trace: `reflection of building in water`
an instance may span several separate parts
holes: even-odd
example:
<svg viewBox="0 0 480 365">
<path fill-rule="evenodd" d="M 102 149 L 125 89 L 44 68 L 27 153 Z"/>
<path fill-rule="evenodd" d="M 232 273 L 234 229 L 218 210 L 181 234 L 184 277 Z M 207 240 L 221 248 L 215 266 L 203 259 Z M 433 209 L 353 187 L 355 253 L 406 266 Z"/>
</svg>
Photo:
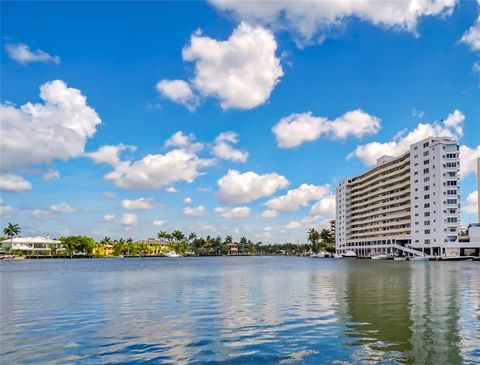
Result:
<svg viewBox="0 0 480 365">
<path fill-rule="evenodd" d="M 412 334 L 409 308 L 410 286 L 410 278 L 411 270 L 406 270 L 404 265 L 400 266 L 388 263 L 375 263 L 371 265 L 365 265 L 365 262 L 355 262 L 350 265 L 351 269 L 346 280 L 344 298 L 346 302 L 347 318 L 341 318 L 347 322 L 352 322 L 346 335 L 354 339 L 353 346 L 359 347 L 355 355 L 358 361 L 378 361 L 382 359 L 396 360 L 404 363 L 412 347 L 410 340 Z"/>
<path fill-rule="evenodd" d="M 459 319 L 462 314 L 460 310 L 460 295 L 458 286 L 461 279 L 459 266 L 442 263 L 431 263 L 429 264 L 414 265 L 411 277 L 411 285 L 410 308 L 412 324 L 412 335 L 411 339 L 412 349 L 412 356 L 417 364 L 462 364 L 459 348 Z"/>
<path fill-rule="evenodd" d="M 380 361 L 385 360 L 416 364 L 458 364 L 478 361 L 478 343 L 480 336 L 480 299 L 478 288 L 480 284 L 480 267 L 474 263 L 399 263 L 377 262 L 365 265 L 364 261 L 350 263 L 343 294 L 344 306 L 339 306 L 346 311 L 338 315 L 347 325 L 346 335 L 354 339 L 350 345 L 355 348 L 354 355 L 356 361 Z"/>
</svg>

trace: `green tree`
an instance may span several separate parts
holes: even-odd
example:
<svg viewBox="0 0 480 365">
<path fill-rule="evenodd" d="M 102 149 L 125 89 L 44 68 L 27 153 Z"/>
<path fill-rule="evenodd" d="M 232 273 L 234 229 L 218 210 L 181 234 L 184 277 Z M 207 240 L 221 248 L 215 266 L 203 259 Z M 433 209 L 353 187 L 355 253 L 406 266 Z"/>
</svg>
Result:
<svg viewBox="0 0 480 365">
<path fill-rule="evenodd" d="M 14 236 L 18 236 L 21 232 L 21 229 L 19 225 L 17 224 L 8 223 L 7 227 L 5 227 L 3 231 L 6 236 L 11 239 L 10 240 L 11 246 L 13 245 L 13 238 Z"/>
<path fill-rule="evenodd" d="M 308 236 L 308 241 L 312 243 L 312 248 L 314 252 L 317 252 L 318 250 L 318 242 L 320 238 L 320 235 L 318 231 L 317 231 L 313 228 L 312 228 L 307 232 Z"/>
</svg>

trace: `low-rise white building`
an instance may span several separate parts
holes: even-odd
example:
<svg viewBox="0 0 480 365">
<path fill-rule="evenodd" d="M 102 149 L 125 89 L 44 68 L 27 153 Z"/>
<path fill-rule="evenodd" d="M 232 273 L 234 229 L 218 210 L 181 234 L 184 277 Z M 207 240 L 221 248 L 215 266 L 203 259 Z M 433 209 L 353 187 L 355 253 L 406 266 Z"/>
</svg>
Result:
<svg viewBox="0 0 480 365">
<path fill-rule="evenodd" d="M 37 236 L 35 237 L 16 237 L 12 239 L 8 239 L 1 241 L 1 247 L 4 252 L 7 248 L 11 251 L 21 251 L 28 254 L 33 252 L 37 252 L 48 253 L 54 250 L 58 251 L 64 249 L 61 241 L 48 238 L 48 237 Z"/>
</svg>

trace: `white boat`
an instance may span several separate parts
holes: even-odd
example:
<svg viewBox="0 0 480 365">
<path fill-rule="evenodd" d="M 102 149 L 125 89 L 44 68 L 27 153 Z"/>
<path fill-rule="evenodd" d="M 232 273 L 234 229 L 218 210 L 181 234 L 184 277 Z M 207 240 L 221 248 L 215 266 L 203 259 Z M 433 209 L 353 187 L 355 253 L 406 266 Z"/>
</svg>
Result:
<svg viewBox="0 0 480 365">
<path fill-rule="evenodd" d="M 375 255 L 370 258 L 373 260 L 387 260 L 387 255 L 381 254 L 379 255 Z"/>
<path fill-rule="evenodd" d="M 357 253 L 356 255 L 355 251 L 351 250 L 347 250 L 346 252 L 342 254 L 342 257 L 347 258 L 357 258 Z"/>
<path fill-rule="evenodd" d="M 335 253 L 334 255 L 333 253 L 333 257 L 336 259 L 338 259 L 345 258 L 340 254 Z"/>
<path fill-rule="evenodd" d="M 323 258 L 328 257 L 327 254 L 328 256 L 327 252 L 323 251 L 321 251 L 316 254 L 313 254 L 309 256 L 312 258 Z"/>
<path fill-rule="evenodd" d="M 406 257 L 404 256 L 396 256 L 392 259 L 394 259 L 394 261 L 406 261 Z"/>
<path fill-rule="evenodd" d="M 415 256 L 417 257 L 412 257 L 408 259 L 411 261 L 429 261 L 429 257 L 427 256 Z"/>
<path fill-rule="evenodd" d="M 166 257 L 175 258 L 182 257 L 179 255 L 174 251 L 171 251 L 165 254 Z"/>
</svg>

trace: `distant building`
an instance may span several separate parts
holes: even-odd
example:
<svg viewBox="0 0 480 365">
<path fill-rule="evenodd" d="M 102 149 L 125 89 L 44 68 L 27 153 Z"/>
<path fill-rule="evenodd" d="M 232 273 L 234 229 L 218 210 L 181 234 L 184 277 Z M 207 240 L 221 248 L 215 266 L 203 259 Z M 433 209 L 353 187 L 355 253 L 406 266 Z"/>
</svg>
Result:
<svg viewBox="0 0 480 365">
<path fill-rule="evenodd" d="M 238 253 L 238 244 L 236 243 L 227 243 L 228 251 L 228 255 L 237 255 Z"/>
<path fill-rule="evenodd" d="M 167 246 L 168 246 L 168 242 L 159 239 L 153 238 L 146 238 L 148 239 L 141 240 L 136 242 L 136 243 L 149 245 L 148 246 L 150 247 L 151 251 L 150 251 L 152 255 L 157 255 L 161 253 L 163 248 Z"/>
<path fill-rule="evenodd" d="M 62 242 L 58 240 L 51 239 L 47 237 L 35 236 L 37 237 L 16 237 L 12 239 L 8 239 L 1 241 L 1 247 L 4 252 L 7 248 L 8 249 L 13 252 L 21 251 L 23 253 L 28 255 L 31 254 L 36 254 L 40 253 L 50 255 L 54 251 L 59 251 L 64 250 Z"/>
<path fill-rule="evenodd" d="M 458 249 L 458 233 L 460 226 L 460 171 L 459 148 L 456 140 L 446 137 L 431 137 L 411 145 L 409 151 L 397 157 L 383 156 L 377 160 L 377 165 L 364 173 L 342 180 L 336 190 L 336 231 L 337 235 L 336 246 L 337 251 L 355 250 L 359 255 L 369 255 L 375 253 L 392 253 L 396 251 L 411 252 L 422 252 L 429 255 L 443 255 Z"/>
<path fill-rule="evenodd" d="M 113 245 L 108 243 L 101 243 L 97 245 L 96 250 L 96 254 L 100 256 L 112 256 L 113 254 Z"/>
</svg>

